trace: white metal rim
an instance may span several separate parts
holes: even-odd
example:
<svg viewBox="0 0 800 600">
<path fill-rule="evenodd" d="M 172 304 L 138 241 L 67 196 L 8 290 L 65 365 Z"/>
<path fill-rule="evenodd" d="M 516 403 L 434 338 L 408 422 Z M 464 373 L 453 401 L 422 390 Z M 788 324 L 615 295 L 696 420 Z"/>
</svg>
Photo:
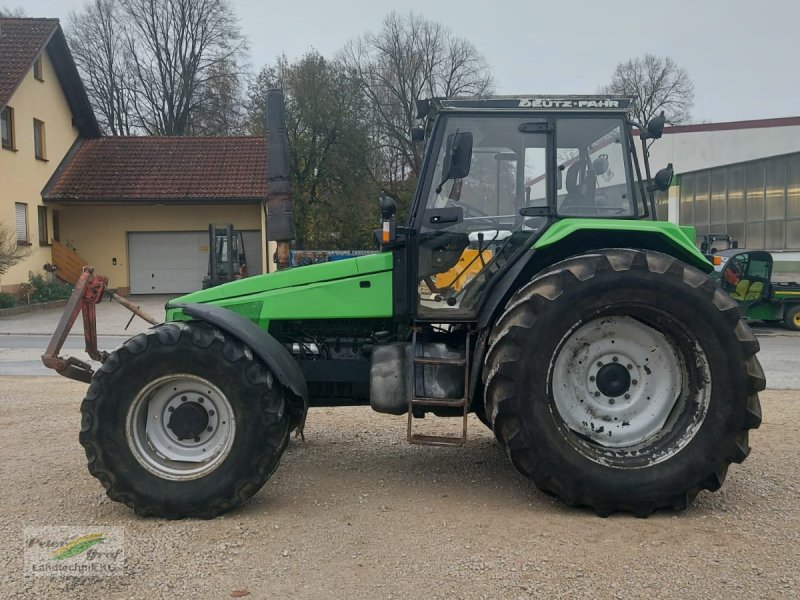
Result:
<svg viewBox="0 0 800 600">
<path fill-rule="evenodd" d="M 671 342 L 662 333 L 629 316 L 605 316 L 588 321 L 570 332 L 563 341 L 552 365 L 551 388 L 556 408 L 565 425 L 578 435 L 605 448 L 624 448 L 644 443 L 662 431 L 680 396 L 685 383 L 681 362 Z M 627 373 L 629 378 L 627 388 L 618 395 L 619 387 L 611 391 L 599 385 L 598 376 L 603 369 L 620 369 L 608 365 L 620 365 Z"/>
<path fill-rule="evenodd" d="M 192 374 L 174 374 L 154 380 L 144 387 L 137 395 L 129 408 L 126 420 L 126 437 L 128 445 L 138 462 L 146 469 L 162 479 L 175 480 L 188 480 L 200 478 L 215 470 L 227 457 L 232 447 L 236 431 L 235 415 L 232 406 L 223 392 L 208 380 Z M 180 439 L 168 426 L 171 413 L 183 402 L 195 402 L 206 411 L 207 427 L 193 439 Z"/>
</svg>

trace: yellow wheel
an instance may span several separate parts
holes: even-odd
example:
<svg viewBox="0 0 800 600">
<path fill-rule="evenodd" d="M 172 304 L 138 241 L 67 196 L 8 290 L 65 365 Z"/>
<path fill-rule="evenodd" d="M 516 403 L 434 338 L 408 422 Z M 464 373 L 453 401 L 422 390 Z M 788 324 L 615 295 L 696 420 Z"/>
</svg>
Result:
<svg viewBox="0 0 800 600">
<path fill-rule="evenodd" d="M 796 331 L 800 331 L 800 304 L 795 304 L 786 307 L 784 314 L 784 323 L 787 329 Z"/>
</svg>

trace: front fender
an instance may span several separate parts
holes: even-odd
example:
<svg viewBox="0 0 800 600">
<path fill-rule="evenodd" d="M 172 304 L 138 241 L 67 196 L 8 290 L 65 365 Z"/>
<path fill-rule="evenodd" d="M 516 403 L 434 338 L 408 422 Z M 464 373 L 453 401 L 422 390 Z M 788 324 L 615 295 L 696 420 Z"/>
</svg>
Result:
<svg viewBox="0 0 800 600">
<path fill-rule="evenodd" d="M 207 304 L 187 303 L 185 304 L 171 304 L 169 308 L 179 308 L 187 316 L 193 319 L 210 323 L 239 340 L 253 351 L 271 370 L 280 383 L 288 389 L 293 397 L 289 399 L 290 427 L 302 432 L 309 404 L 308 391 L 305 378 L 299 365 L 286 348 L 267 332 L 245 317 L 224 308 Z"/>
</svg>

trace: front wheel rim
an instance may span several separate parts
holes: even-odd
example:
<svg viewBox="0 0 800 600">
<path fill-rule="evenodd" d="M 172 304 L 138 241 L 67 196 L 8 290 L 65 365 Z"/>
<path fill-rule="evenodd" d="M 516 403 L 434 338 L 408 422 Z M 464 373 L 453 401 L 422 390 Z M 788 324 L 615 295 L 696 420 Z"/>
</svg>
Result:
<svg viewBox="0 0 800 600">
<path fill-rule="evenodd" d="M 642 321 L 626 315 L 601 316 L 578 324 L 564 336 L 551 364 L 549 382 L 555 413 L 572 445 L 587 458 L 604 465 L 631 468 L 654 464 L 672 457 L 691 441 L 704 420 L 710 400 L 711 378 L 707 359 L 700 345 L 692 343 L 691 359 L 665 334 Z M 693 375 L 689 373 L 689 359 L 692 363 Z"/>
<path fill-rule="evenodd" d="M 217 469 L 230 453 L 236 433 L 235 415 L 229 400 L 219 388 L 204 378 L 190 374 L 174 374 L 157 379 L 146 385 L 135 397 L 128 411 L 126 421 L 126 438 L 128 445 L 139 464 L 159 478 L 171 480 L 191 480 L 205 476 Z"/>
</svg>

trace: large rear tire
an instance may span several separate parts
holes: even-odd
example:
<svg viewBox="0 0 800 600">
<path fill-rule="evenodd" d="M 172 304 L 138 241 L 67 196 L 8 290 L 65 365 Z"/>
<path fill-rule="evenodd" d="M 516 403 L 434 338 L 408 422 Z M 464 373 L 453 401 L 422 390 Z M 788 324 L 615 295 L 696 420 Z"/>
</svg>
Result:
<svg viewBox="0 0 800 600">
<path fill-rule="evenodd" d="M 81 407 L 82 421 L 80 441 L 86 452 L 90 473 L 101 482 L 112 500 L 123 502 L 141 516 L 212 518 L 241 504 L 257 492 L 275 470 L 288 441 L 289 427 L 283 389 L 264 364 L 237 340 L 203 323 L 170 323 L 135 336 L 114 352 L 96 373 Z"/>
<path fill-rule="evenodd" d="M 486 409 L 495 433 L 514 465 L 540 488 L 572 506 L 588 506 L 604 516 L 623 509 L 644 517 L 659 508 L 685 509 L 701 489 L 716 490 L 722 485 L 729 463 L 743 461 L 749 452 L 748 430 L 760 425 L 761 415 L 757 392 L 765 388 L 765 378 L 755 355 L 760 345 L 742 320 L 737 305 L 702 272 L 665 254 L 632 250 L 609 250 L 570 258 L 555 265 L 516 293 L 492 331 L 484 371 Z"/>
</svg>

